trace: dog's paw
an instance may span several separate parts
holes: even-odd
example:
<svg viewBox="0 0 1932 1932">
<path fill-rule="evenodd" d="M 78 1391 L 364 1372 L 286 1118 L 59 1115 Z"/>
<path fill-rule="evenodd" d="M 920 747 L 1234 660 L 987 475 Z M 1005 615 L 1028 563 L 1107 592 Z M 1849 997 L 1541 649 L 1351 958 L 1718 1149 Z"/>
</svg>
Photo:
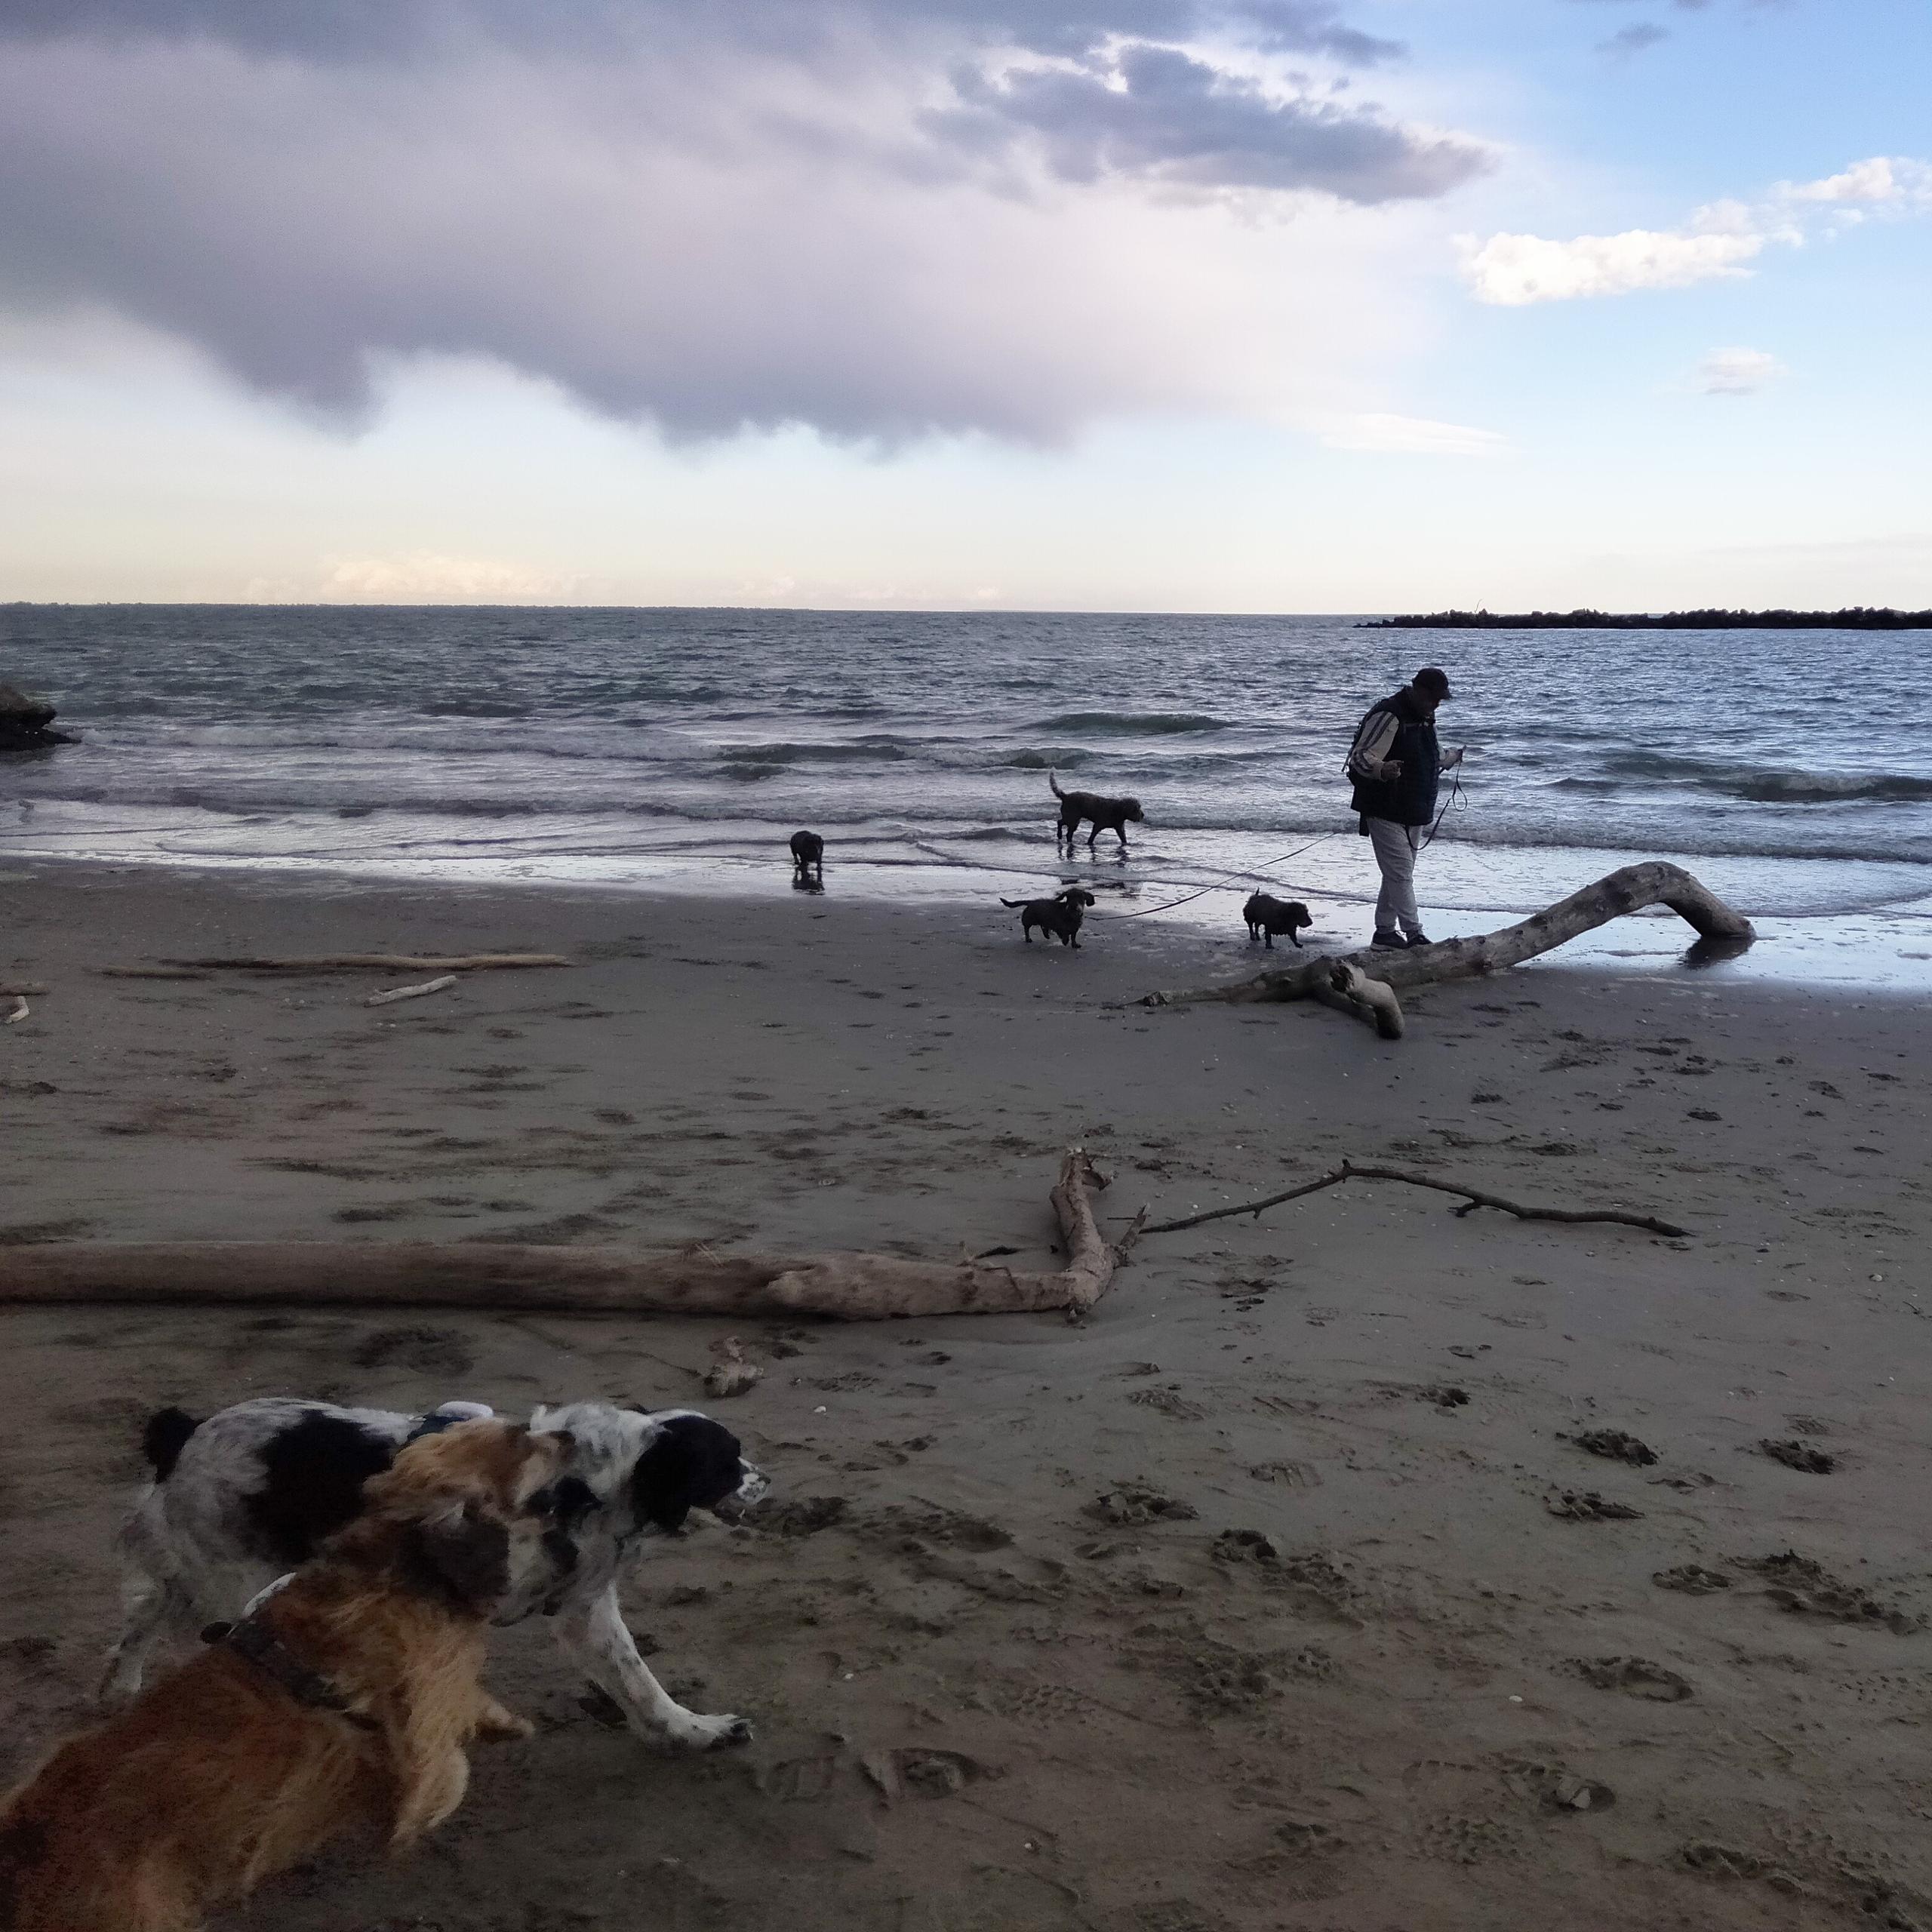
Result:
<svg viewBox="0 0 1932 1932">
<path fill-rule="evenodd" d="M 492 1700 L 479 1715 L 476 1724 L 476 1735 L 485 1740 L 499 1741 L 526 1739 L 534 1735 L 535 1727 L 530 1719 L 512 1712 Z"/>
<path fill-rule="evenodd" d="M 734 1715 L 706 1715 L 686 1712 L 666 1727 L 663 1741 L 675 1752 L 695 1752 L 750 1743 L 754 1737 L 753 1726 L 749 1719 Z"/>
</svg>

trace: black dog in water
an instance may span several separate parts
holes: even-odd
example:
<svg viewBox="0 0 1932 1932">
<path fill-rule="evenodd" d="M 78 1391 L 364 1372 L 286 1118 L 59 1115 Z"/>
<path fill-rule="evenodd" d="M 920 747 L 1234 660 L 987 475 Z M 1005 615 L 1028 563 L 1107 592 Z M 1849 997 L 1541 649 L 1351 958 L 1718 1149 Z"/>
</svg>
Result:
<svg viewBox="0 0 1932 1932">
<path fill-rule="evenodd" d="M 824 841 L 822 836 L 808 830 L 801 829 L 793 833 L 789 843 L 796 874 L 800 879 L 813 870 L 822 881 Z"/>
<path fill-rule="evenodd" d="M 1057 785 L 1056 776 L 1050 771 L 1049 784 L 1054 796 L 1060 801 L 1056 845 L 1063 840 L 1070 851 L 1081 822 L 1091 820 L 1094 827 L 1088 840 L 1090 852 L 1101 829 L 1115 830 L 1124 853 L 1128 844 L 1124 826 L 1127 822 L 1142 823 L 1144 817 L 1140 803 L 1134 798 L 1112 798 L 1084 792 L 1063 792 Z"/>
<path fill-rule="evenodd" d="M 1300 902 L 1281 900 L 1257 890 L 1245 903 L 1242 914 L 1247 927 L 1249 940 L 1264 937 L 1271 950 L 1273 936 L 1285 935 L 1299 950 L 1298 930 L 1311 928 L 1313 921 L 1306 906 Z"/>
<path fill-rule="evenodd" d="M 1083 921 L 1084 909 L 1097 903 L 1095 895 L 1077 886 L 1065 889 L 1055 897 L 1023 902 L 1001 900 L 1003 906 L 1022 911 L 1023 937 L 1030 944 L 1032 929 L 1037 924 L 1045 935 L 1058 937 L 1064 945 L 1078 947 L 1078 934 Z"/>
</svg>

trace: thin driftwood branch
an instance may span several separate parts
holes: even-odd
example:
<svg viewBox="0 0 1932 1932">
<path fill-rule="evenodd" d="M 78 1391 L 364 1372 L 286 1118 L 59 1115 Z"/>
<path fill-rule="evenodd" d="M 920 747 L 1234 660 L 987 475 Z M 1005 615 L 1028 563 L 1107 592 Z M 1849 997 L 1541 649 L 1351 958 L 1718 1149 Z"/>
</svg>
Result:
<svg viewBox="0 0 1932 1932">
<path fill-rule="evenodd" d="M 1080 1149 L 1065 1153 L 1051 1196 L 1066 1263 L 1057 1271 L 1021 1271 L 979 1262 L 926 1263 L 863 1252 L 801 1257 L 718 1254 L 705 1247 L 651 1257 L 618 1248 L 477 1243 L 52 1243 L 0 1247 L 0 1303 L 263 1306 L 304 1308 L 408 1306 L 607 1314 L 810 1315 L 845 1319 L 1063 1309 L 1083 1315 L 1105 1294 L 1140 1228 L 1111 1245 L 1100 1232 L 1091 1197 L 1105 1183 Z"/>
<path fill-rule="evenodd" d="M 1668 1237 L 1685 1238 L 1690 1231 L 1656 1217 L 1615 1211 L 1587 1211 L 1525 1206 L 1485 1191 L 1399 1168 L 1345 1163 L 1314 1180 L 1254 1201 L 1223 1207 L 1171 1221 L 1146 1226 L 1142 1232 L 1150 1234 L 1177 1232 L 1217 1220 L 1243 1214 L 1257 1216 L 1266 1208 L 1354 1180 L 1382 1180 L 1412 1185 L 1458 1197 L 1464 1204 L 1454 1211 L 1460 1217 L 1481 1207 L 1505 1212 L 1521 1220 L 1569 1223 L 1615 1223 Z"/>
<path fill-rule="evenodd" d="M 35 981 L 0 981 L 0 998 L 17 998 L 44 995 L 50 990 L 45 983 Z"/>
<path fill-rule="evenodd" d="M 437 992 L 457 984 L 457 974 L 449 974 L 422 983 L 406 986 L 380 992 L 367 997 L 363 1002 L 368 1007 L 379 1007 Z"/>
<path fill-rule="evenodd" d="M 1404 989 L 1501 971 L 1555 948 L 1614 918 L 1660 903 L 1680 915 L 1706 940 L 1747 945 L 1755 936 L 1752 925 L 1680 867 L 1662 860 L 1622 868 L 1519 923 L 1487 934 L 1470 936 L 1410 949 L 1366 950 L 1269 971 L 1230 986 L 1152 993 L 1143 1002 L 1149 1005 L 1284 1001 L 1314 998 L 1373 1019 L 1384 1038 L 1399 1037 L 1401 1020 L 1398 993 Z M 1337 985 L 1337 972 L 1356 977 Z"/>
<path fill-rule="evenodd" d="M 454 956 L 345 954 L 297 957 L 214 957 L 165 961 L 169 967 L 194 970 L 229 970 L 264 973 L 321 973 L 350 971 L 377 971 L 395 973 L 419 971 L 435 974 L 474 971 L 566 967 L 574 962 L 560 955 L 534 953 L 504 953 Z"/>
</svg>

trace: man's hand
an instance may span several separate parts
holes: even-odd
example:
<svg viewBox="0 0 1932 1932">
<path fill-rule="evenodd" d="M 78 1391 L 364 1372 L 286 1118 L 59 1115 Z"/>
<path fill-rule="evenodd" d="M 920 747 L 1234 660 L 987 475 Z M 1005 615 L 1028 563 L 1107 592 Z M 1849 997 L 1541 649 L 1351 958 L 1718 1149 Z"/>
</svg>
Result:
<svg viewBox="0 0 1932 1932">
<path fill-rule="evenodd" d="M 1463 761 L 1465 747 L 1457 747 L 1449 753 L 1443 760 L 1442 768 L 1446 770 L 1455 768 Z"/>
</svg>

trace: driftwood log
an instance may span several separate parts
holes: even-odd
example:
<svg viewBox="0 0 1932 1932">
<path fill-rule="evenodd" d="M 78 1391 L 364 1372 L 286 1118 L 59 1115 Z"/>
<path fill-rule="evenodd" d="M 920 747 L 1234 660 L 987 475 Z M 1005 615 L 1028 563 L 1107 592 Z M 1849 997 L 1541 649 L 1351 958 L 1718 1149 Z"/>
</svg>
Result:
<svg viewBox="0 0 1932 1932">
<path fill-rule="evenodd" d="M 437 974 L 475 971 L 567 967 L 574 962 L 561 955 L 504 953 L 454 956 L 346 954 L 285 958 L 252 956 L 205 958 L 165 961 L 169 968 L 199 971 L 227 970 L 265 973 L 322 973 L 349 971 L 377 971 L 394 973 L 421 972 Z"/>
<path fill-rule="evenodd" d="M 1657 1217 L 1620 1211 L 1594 1211 L 1527 1206 L 1485 1191 L 1404 1169 L 1345 1162 L 1340 1167 L 1315 1178 L 1257 1200 L 1225 1206 L 1173 1220 L 1143 1225 L 1140 1232 L 1149 1235 L 1182 1231 L 1212 1221 L 1244 1214 L 1257 1217 L 1266 1209 L 1354 1180 L 1377 1180 L 1396 1182 L 1452 1195 L 1463 1203 L 1453 1211 L 1460 1217 L 1480 1208 L 1491 1208 L 1522 1220 L 1567 1223 L 1611 1223 L 1631 1226 L 1664 1237 L 1687 1238 L 1689 1230 Z"/>
<path fill-rule="evenodd" d="M 426 982 L 398 987 L 368 995 L 363 1002 L 368 1007 L 381 1006 L 429 995 L 448 989 L 458 983 L 458 976 L 450 973 Z"/>
<path fill-rule="evenodd" d="M 1143 1004 L 1156 1006 L 1211 1002 L 1266 1002 L 1315 998 L 1358 1014 L 1386 1038 L 1400 1038 L 1404 1024 L 1398 995 L 1402 990 L 1461 978 L 1483 977 L 1519 964 L 1620 916 L 1662 904 L 1682 917 L 1705 941 L 1744 945 L 1756 937 L 1752 925 L 1678 866 L 1654 860 L 1620 869 L 1515 925 L 1483 935 L 1466 937 L 1409 949 L 1364 950 L 1269 971 L 1231 986 L 1149 994 Z"/>
<path fill-rule="evenodd" d="M 852 1320 L 973 1313 L 1061 1310 L 1082 1315 L 1101 1297 L 1140 1231 L 1138 1217 L 1120 1242 L 1109 1244 L 1097 1228 L 1092 1194 L 1105 1183 L 1081 1149 L 1066 1152 L 1051 1197 L 1067 1260 L 1059 1271 L 1021 1271 L 977 1260 L 939 1264 L 863 1252 L 800 1257 L 716 1254 L 703 1247 L 655 1257 L 608 1247 L 561 1247 L 486 1243 L 48 1243 L 0 1247 L 0 1305 L 51 1303 L 269 1306 L 278 1308 L 411 1307 L 627 1315 L 814 1315 Z"/>
</svg>

